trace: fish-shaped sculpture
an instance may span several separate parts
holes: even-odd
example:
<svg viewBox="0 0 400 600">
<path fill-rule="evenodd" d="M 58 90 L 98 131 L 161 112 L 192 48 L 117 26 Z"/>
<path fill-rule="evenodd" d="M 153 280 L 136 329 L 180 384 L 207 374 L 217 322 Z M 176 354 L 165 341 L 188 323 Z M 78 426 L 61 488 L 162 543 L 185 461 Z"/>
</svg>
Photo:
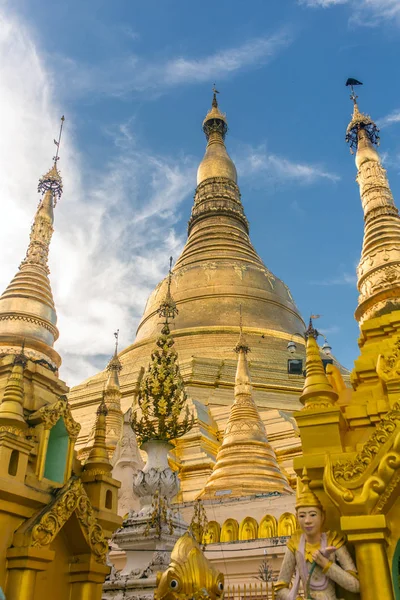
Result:
<svg viewBox="0 0 400 600">
<path fill-rule="evenodd" d="M 224 593 L 224 575 L 216 569 L 204 555 L 199 545 L 188 531 L 178 539 L 171 554 L 171 561 L 166 571 L 157 575 L 157 588 L 154 595 L 154 600 L 222 600 Z"/>
</svg>

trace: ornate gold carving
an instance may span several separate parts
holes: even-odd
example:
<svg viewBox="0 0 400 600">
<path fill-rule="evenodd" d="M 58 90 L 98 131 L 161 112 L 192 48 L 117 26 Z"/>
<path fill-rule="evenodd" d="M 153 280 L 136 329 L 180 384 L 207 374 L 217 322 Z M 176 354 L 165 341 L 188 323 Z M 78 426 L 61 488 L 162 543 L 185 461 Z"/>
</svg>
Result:
<svg viewBox="0 0 400 600">
<path fill-rule="evenodd" d="M 38 523 L 33 526 L 31 534 L 31 546 L 37 547 L 48 546 L 54 539 L 62 527 L 69 519 L 73 513 L 75 513 L 81 526 L 85 538 L 97 562 L 105 564 L 108 548 L 108 544 L 105 538 L 101 527 L 94 516 L 94 512 L 80 479 L 70 479 L 69 483 L 61 490 L 54 502 L 50 505 Z"/>
<path fill-rule="evenodd" d="M 65 427 L 71 439 L 76 440 L 81 429 L 81 425 L 75 421 L 72 415 L 68 401 L 66 396 L 62 396 L 55 403 L 46 405 L 41 408 L 30 416 L 29 420 L 33 421 L 39 418 L 44 424 L 45 429 L 50 429 L 57 423 L 60 418 L 63 418 Z"/>
<path fill-rule="evenodd" d="M 333 475 L 335 479 L 342 479 L 346 481 L 353 481 L 362 475 L 375 457 L 383 445 L 387 442 L 391 435 L 395 430 L 400 420 L 400 404 L 396 403 L 391 411 L 384 415 L 381 422 L 377 425 L 376 430 L 365 444 L 361 452 L 352 460 L 347 461 L 343 463 L 339 462 L 333 466 Z"/>
<path fill-rule="evenodd" d="M 25 431 L 15 426 L 9 425 L 0 425 L 0 433 L 3 432 L 11 433 L 11 434 L 22 437 L 25 437 Z"/>
<path fill-rule="evenodd" d="M 400 376 L 400 337 L 394 340 L 392 346 L 390 355 L 385 355 L 379 354 L 377 362 L 376 371 L 378 375 L 383 381 L 387 382 L 394 379 L 398 379 Z"/>
</svg>

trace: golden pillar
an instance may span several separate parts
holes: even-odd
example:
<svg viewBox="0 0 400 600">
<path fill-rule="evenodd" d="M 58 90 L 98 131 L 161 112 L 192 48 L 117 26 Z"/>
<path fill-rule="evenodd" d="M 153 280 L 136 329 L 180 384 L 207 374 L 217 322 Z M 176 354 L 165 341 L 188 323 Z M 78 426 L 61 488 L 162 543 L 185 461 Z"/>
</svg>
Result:
<svg viewBox="0 0 400 600">
<path fill-rule="evenodd" d="M 33 600 L 35 596 L 35 587 L 37 572 L 46 570 L 48 565 L 54 558 L 55 552 L 47 549 L 31 547 L 15 547 L 7 549 L 7 560 L 8 576 L 6 588 L 6 596 L 7 600 Z"/>
<path fill-rule="evenodd" d="M 341 524 L 342 530 L 347 533 L 348 540 L 354 544 L 356 553 L 357 566 L 360 580 L 360 589 L 363 600 L 376 600 L 377 597 L 387 600 L 394 600 L 391 575 L 388 562 L 386 548 L 387 529 L 386 524 L 386 520 L 384 515 L 370 515 L 364 516 L 341 517 Z"/>
</svg>

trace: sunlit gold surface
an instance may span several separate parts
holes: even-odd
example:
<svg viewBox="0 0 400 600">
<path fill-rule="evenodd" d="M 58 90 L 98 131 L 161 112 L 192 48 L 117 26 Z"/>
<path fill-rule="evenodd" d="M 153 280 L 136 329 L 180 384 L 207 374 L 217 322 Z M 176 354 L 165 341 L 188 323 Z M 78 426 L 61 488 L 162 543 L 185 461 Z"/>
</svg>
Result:
<svg viewBox="0 0 400 600">
<path fill-rule="evenodd" d="M 218 496 L 222 493 L 227 496 L 239 497 L 253 494 L 274 492 L 291 493 L 292 491 L 285 477 L 279 468 L 274 451 L 268 441 L 265 428 L 252 397 L 252 389 L 247 360 L 247 348 L 240 346 L 238 353 L 238 361 L 235 384 L 235 400 L 231 408 L 229 419 L 224 434 L 222 444 L 218 452 L 216 463 L 213 472 L 204 489 L 201 496 L 207 498 Z"/>
<path fill-rule="evenodd" d="M 155 600 L 184 600 L 189 597 L 198 600 L 218 600 L 223 598 L 224 586 L 224 577 L 210 562 L 204 555 L 198 544 L 190 533 L 185 533 L 176 543 L 172 552 L 170 565 L 164 573 L 159 573 L 157 588 L 154 595 Z"/>
<path fill-rule="evenodd" d="M 333 389 L 327 378 L 321 358 L 320 351 L 316 340 L 313 335 L 309 335 L 307 340 L 306 351 L 306 377 L 302 394 L 300 398 L 304 405 L 305 409 L 315 408 L 318 406 L 332 406 L 337 399 L 338 395 Z"/>
<path fill-rule="evenodd" d="M 58 367 L 62 361 L 53 348 L 54 343 L 58 336 L 58 331 L 56 327 L 57 318 L 48 273 L 48 258 L 49 246 L 53 231 L 53 208 L 54 200 L 52 192 L 48 191 L 41 200 L 35 216 L 30 235 L 30 241 L 26 256 L 19 268 L 18 272 L 0 298 L 0 345 L 10 350 L 19 346 L 25 339 L 26 355 L 45 360 Z"/>
<path fill-rule="evenodd" d="M 358 144 L 356 156 L 357 175 L 365 221 L 363 248 L 357 271 L 358 276 L 359 302 L 355 317 L 361 322 L 369 318 L 390 312 L 396 308 L 400 308 L 399 298 L 400 294 L 400 218 L 389 185 L 385 169 L 383 168 L 379 154 L 369 139 L 366 130 L 362 127 L 364 122 L 372 122 L 370 118 L 360 113 L 356 103 L 352 123 L 361 123 L 358 133 Z"/>
</svg>

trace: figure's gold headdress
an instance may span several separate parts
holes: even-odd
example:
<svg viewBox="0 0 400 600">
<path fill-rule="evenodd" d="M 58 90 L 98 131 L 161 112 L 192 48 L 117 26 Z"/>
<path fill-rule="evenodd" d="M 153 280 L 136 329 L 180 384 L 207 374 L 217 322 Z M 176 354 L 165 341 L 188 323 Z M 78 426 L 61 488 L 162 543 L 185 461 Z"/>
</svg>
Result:
<svg viewBox="0 0 400 600">
<path fill-rule="evenodd" d="M 309 486 L 310 480 L 307 474 L 307 469 L 304 467 L 301 479 L 301 483 L 298 484 L 297 491 L 296 504 L 295 506 L 297 510 L 301 507 L 314 507 L 319 508 L 323 513 L 324 511 L 323 507 L 317 496 L 311 491 Z"/>
</svg>

